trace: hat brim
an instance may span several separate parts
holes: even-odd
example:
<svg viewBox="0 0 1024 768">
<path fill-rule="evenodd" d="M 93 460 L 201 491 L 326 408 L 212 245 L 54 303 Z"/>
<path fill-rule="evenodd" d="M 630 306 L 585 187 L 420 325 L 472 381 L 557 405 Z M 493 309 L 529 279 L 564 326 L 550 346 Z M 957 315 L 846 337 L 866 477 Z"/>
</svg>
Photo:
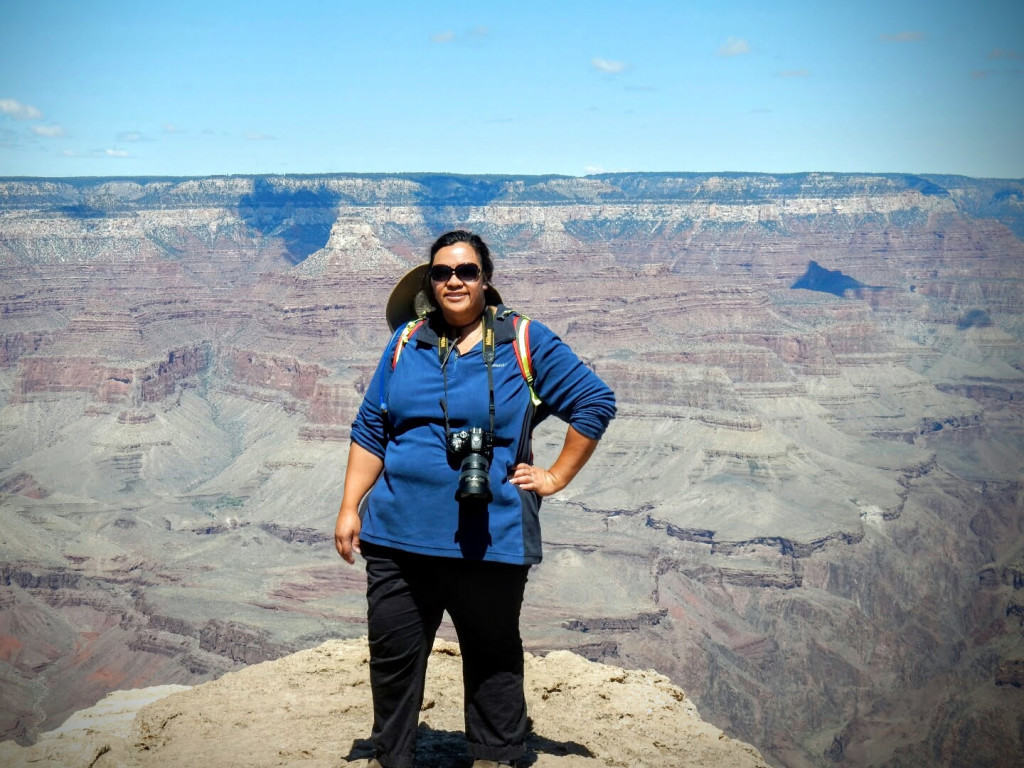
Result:
<svg viewBox="0 0 1024 768">
<path fill-rule="evenodd" d="M 397 328 L 420 316 L 416 299 L 422 288 L 424 278 L 429 266 L 428 264 L 421 264 L 407 272 L 394 287 L 388 299 L 386 307 L 386 318 L 389 328 L 392 332 Z"/>
<path fill-rule="evenodd" d="M 389 328 L 392 332 L 411 321 L 424 316 L 435 308 L 423 290 L 424 280 L 430 265 L 425 263 L 415 267 L 405 274 L 394 287 L 389 296 L 386 307 L 386 320 Z M 502 303 L 501 296 L 493 286 L 488 286 L 485 290 L 485 298 L 488 305 L 497 305 Z"/>
</svg>

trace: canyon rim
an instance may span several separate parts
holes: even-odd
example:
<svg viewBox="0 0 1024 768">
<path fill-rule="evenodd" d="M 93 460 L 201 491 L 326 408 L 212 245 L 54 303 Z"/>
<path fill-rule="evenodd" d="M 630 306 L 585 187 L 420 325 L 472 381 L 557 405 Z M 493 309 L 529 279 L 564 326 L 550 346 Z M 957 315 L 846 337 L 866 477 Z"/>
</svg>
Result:
<svg viewBox="0 0 1024 768">
<path fill-rule="evenodd" d="M 656 669 L 685 690 L 706 718 L 780 766 L 957 764 L 1006 765 L 1024 750 L 1024 510 L 1021 497 L 1024 376 L 1024 182 L 906 174 L 663 174 L 572 177 L 411 174 L 84 179 L 0 179 L 0 503 L 3 517 L 0 652 L 4 734 L 25 743 L 112 689 L 206 680 L 238 667 L 365 632 L 362 570 L 341 564 L 330 542 L 351 421 L 387 335 L 382 306 L 389 290 L 441 231 L 462 225 L 481 233 L 496 253 L 496 283 L 507 303 L 552 327 L 616 390 L 620 412 L 595 457 L 570 489 L 543 505 L 545 562 L 532 571 L 524 611 L 524 641 L 533 653 L 564 649 L 625 668 Z M 535 437 L 540 460 L 558 448 L 558 423 L 545 423 Z"/>
</svg>

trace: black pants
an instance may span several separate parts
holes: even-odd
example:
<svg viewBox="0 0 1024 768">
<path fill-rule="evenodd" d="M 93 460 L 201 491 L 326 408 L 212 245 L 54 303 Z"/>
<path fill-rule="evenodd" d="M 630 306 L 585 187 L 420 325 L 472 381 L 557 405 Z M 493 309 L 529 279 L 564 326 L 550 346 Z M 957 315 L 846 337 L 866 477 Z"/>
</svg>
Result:
<svg viewBox="0 0 1024 768">
<path fill-rule="evenodd" d="M 372 736 L 379 760 L 388 768 L 410 768 L 413 764 L 416 730 L 423 697 L 427 661 L 443 612 L 447 610 L 457 631 L 463 660 L 465 728 L 471 756 L 491 760 L 512 760 L 524 754 L 528 727 L 523 682 L 523 651 L 519 628 L 519 617 L 529 566 L 504 564 L 416 555 L 363 542 L 361 549 L 367 565 L 367 588 L 371 683 L 374 709 Z"/>
</svg>

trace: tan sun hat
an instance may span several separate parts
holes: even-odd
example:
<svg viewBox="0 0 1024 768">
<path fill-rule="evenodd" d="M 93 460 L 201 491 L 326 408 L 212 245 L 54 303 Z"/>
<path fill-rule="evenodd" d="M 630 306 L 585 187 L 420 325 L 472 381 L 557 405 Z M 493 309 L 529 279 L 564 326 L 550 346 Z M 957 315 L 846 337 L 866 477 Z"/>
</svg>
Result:
<svg viewBox="0 0 1024 768">
<path fill-rule="evenodd" d="M 430 265 L 425 263 L 413 268 L 402 277 L 393 289 L 388 299 L 386 307 L 386 318 L 389 329 L 393 332 L 410 321 L 424 316 L 435 308 L 424 288 L 425 278 Z M 485 290 L 485 297 L 488 305 L 497 305 L 502 303 L 501 295 L 489 284 Z"/>
</svg>

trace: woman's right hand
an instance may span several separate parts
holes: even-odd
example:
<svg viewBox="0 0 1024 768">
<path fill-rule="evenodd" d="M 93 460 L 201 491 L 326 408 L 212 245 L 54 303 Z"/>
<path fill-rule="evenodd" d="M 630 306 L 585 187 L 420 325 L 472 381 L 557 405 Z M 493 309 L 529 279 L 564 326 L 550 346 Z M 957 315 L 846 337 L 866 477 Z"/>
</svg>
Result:
<svg viewBox="0 0 1024 768">
<path fill-rule="evenodd" d="M 383 468 L 383 460 L 358 444 L 351 442 L 346 470 L 344 491 L 335 529 L 335 547 L 341 557 L 351 564 L 355 564 L 355 554 L 361 554 L 359 534 L 361 529 L 361 519 L 359 513 L 360 502 L 376 481 Z"/>
<path fill-rule="evenodd" d="M 334 534 L 335 546 L 340 556 L 350 564 L 355 564 L 355 554 L 361 554 L 359 536 L 361 521 L 357 510 L 347 510 L 343 505 L 339 511 Z"/>
</svg>

